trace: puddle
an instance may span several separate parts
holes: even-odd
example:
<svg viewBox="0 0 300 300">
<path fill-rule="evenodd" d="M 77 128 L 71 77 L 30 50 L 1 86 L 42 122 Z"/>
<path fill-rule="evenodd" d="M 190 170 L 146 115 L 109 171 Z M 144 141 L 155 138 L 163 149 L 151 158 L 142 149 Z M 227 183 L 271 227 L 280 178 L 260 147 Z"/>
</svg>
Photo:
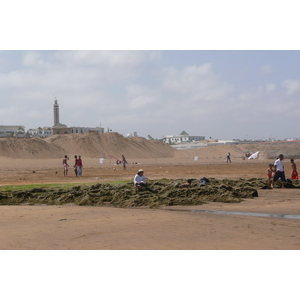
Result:
<svg viewBox="0 0 300 300">
<path fill-rule="evenodd" d="M 164 210 L 175 211 L 179 211 L 190 212 L 199 213 L 216 214 L 233 215 L 250 216 L 257 217 L 276 218 L 295 219 L 299 219 L 300 221 L 300 215 L 276 214 L 259 213 L 245 212 L 222 211 L 206 210 L 187 209 L 167 208 L 160 208 Z"/>
</svg>

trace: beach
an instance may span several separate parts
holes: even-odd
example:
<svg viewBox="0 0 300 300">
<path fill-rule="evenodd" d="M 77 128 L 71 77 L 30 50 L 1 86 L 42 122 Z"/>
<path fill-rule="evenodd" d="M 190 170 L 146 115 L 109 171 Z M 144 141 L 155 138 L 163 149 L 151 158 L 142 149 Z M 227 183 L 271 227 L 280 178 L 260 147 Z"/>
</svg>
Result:
<svg viewBox="0 0 300 300">
<path fill-rule="evenodd" d="M 300 250 L 300 239 L 299 235 L 300 219 L 286 219 L 279 215 L 300 215 L 299 189 L 275 189 L 270 190 L 258 190 L 258 197 L 237 203 L 228 203 L 210 202 L 197 206 L 176 206 L 171 209 L 163 207 L 154 209 L 146 208 L 124 208 L 93 206 L 77 206 L 73 204 L 55 206 L 38 205 L 0 206 L 1 219 L 0 246 L 1 250 L 63 250 L 67 249 L 106 250 L 212 250 L 239 249 L 251 250 L 255 249 L 268 250 L 275 250 L 279 249 Z M 114 159 L 105 159 L 103 164 L 99 163 L 99 158 L 83 157 L 83 177 L 76 177 L 71 166 L 68 176 L 63 176 L 62 158 L 28 158 L 22 159 L 7 157 L 0 157 L 1 169 L 0 181 L 2 186 L 10 185 L 64 183 L 74 183 L 83 184 L 131 180 L 138 169 L 143 168 L 149 180 L 168 178 L 166 179 L 191 178 L 199 179 L 203 177 L 224 179 L 253 178 L 265 178 L 265 171 L 273 159 L 244 160 L 242 154 L 237 153 L 232 155 L 232 163 L 226 163 L 223 157 L 210 150 L 210 152 L 198 152 L 198 161 L 193 160 L 195 153 L 178 151 L 175 157 L 159 158 L 129 158 L 126 171 L 121 165 L 115 165 Z M 263 213 L 269 216 L 262 216 L 222 214 L 215 214 L 202 211 L 215 211 L 257 213 Z M 286 159 L 286 173 L 288 178 L 290 172 L 288 161 Z M 225 154 L 230 146 L 222 150 Z"/>
</svg>

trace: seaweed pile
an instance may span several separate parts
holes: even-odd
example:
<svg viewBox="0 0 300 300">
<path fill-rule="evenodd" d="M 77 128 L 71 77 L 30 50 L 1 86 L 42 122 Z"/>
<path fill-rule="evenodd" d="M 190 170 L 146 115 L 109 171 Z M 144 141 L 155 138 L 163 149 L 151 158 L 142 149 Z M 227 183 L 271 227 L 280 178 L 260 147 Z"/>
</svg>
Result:
<svg viewBox="0 0 300 300">
<path fill-rule="evenodd" d="M 0 193 L 0 205 L 14 205 L 27 204 L 32 205 L 36 204 L 57 205 L 61 205 L 71 203 L 78 205 L 97 206 L 130 207 L 145 207 L 153 208 L 161 206 L 188 205 L 200 205 L 207 202 L 218 202 L 237 203 L 246 198 L 258 197 L 258 193 L 257 189 L 267 189 L 266 180 L 257 178 L 245 180 L 231 180 L 227 179 L 221 180 L 210 178 L 207 182 L 195 179 L 190 179 L 191 185 L 187 188 L 181 188 L 183 183 L 187 181 L 182 179 L 172 180 L 163 179 L 159 181 L 149 181 L 146 187 L 141 190 L 136 190 L 133 186 L 132 182 L 124 184 L 118 184 L 114 185 L 106 184 L 96 184 L 88 187 L 80 185 L 67 189 L 34 188 L 27 191 L 22 190 L 10 191 L 4 191 Z M 300 186 L 293 182 L 286 187 L 295 188 L 300 188 Z"/>
</svg>

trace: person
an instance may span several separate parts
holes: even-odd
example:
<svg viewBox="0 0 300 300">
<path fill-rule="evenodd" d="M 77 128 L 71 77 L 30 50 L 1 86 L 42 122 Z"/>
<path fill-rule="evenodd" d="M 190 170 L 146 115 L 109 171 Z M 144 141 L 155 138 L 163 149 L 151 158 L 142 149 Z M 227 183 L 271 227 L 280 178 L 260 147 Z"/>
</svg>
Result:
<svg viewBox="0 0 300 300">
<path fill-rule="evenodd" d="M 67 176 L 68 174 L 68 168 L 69 166 L 67 162 L 69 158 L 68 157 L 66 154 L 65 156 L 62 163 L 64 168 L 64 176 Z"/>
<path fill-rule="evenodd" d="M 75 155 L 74 158 L 75 159 L 74 166 L 74 171 L 77 178 L 78 175 L 77 169 L 78 167 L 78 162 L 77 155 Z"/>
<path fill-rule="evenodd" d="M 138 189 L 139 189 L 143 188 L 146 182 L 146 178 L 144 174 L 144 170 L 142 169 L 140 169 L 137 173 L 134 178 L 134 186 Z"/>
<path fill-rule="evenodd" d="M 265 171 L 267 174 L 268 180 L 268 184 L 271 189 L 273 187 L 273 183 L 272 180 L 274 175 L 274 171 L 273 164 L 269 164 L 269 168 Z"/>
<path fill-rule="evenodd" d="M 82 176 L 82 168 L 83 166 L 81 156 L 79 155 L 77 162 L 77 170 L 78 176 Z"/>
<path fill-rule="evenodd" d="M 291 164 L 291 169 L 292 167 L 291 174 L 291 179 L 297 179 L 298 181 L 299 177 L 298 179 L 298 174 L 295 162 L 294 163 L 294 159 L 292 159 L 290 160 Z"/>
<path fill-rule="evenodd" d="M 123 169 L 126 170 L 126 166 L 127 162 L 124 155 L 122 155 L 122 159 Z"/>
<path fill-rule="evenodd" d="M 179 186 L 181 188 L 187 188 L 191 187 L 192 180 L 190 178 L 189 180 L 188 178 L 187 183 L 184 183 Z"/>
<path fill-rule="evenodd" d="M 227 163 L 230 162 L 231 164 L 230 152 L 228 152 L 227 157 Z"/>
<path fill-rule="evenodd" d="M 283 161 L 284 159 L 284 155 L 282 154 L 280 154 L 278 158 L 276 160 L 274 164 L 275 170 L 275 174 L 272 180 L 272 181 L 273 186 L 275 181 L 276 182 L 280 177 L 282 184 L 282 188 L 284 188 L 284 184 L 286 181 L 284 169 L 284 165 Z"/>
</svg>

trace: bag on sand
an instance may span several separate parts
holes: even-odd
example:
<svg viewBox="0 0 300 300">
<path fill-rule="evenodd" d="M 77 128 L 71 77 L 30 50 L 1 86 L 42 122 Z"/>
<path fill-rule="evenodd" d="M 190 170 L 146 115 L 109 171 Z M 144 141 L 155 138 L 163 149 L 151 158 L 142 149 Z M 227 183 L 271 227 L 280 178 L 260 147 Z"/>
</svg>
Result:
<svg viewBox="0 0 300 300">
<path fill-rule="evenodd" d="M 206 184 L 210 182 L 208 178 L 204 177 L 203 177 L 198 181 L 202 184 Z"/>
</svg>

